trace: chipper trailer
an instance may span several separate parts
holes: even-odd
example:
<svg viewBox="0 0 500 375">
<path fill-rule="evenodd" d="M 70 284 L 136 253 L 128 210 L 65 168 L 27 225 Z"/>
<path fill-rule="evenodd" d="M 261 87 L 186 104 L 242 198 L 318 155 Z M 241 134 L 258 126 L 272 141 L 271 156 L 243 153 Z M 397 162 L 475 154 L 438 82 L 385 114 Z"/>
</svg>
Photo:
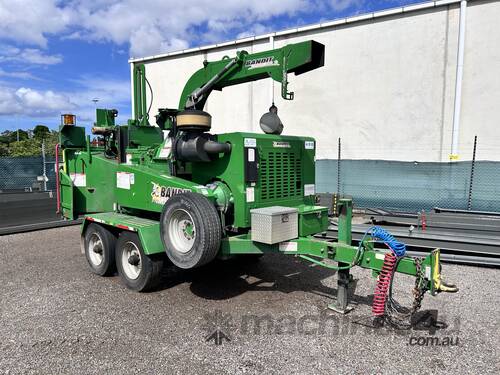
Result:
<svg viewBox="0 0 500 375">
<path fill-rule="evenodd" d="M 405 247 L 381 228 L 373 227 L 356 247 L 351 244 L 352 200 L 340 200 L 340 215 L 338 219 L 338 242 L 329 242 L 317 236 L 327 230 L 329 220 L 327 207 L 316 206 L 315 185 L 315 140 L 310 137 L 281 135 L 283 128 L 274 103 L 260 121 L 263 134 L 239 132 L 210 135 L 212 117 L 203 109 L 211 92 L 229 86 L 270 78 L 281 83 L 281 97 L 289 101 L 295 96 L 288 88 L 288 73 L 302 74 L 324 65 L 324 46 L 312 40 L 276 49 L 252 54 L 240 50 L 233 58 L 225 57 L 219 61 L 207 62 L 188 79 L 180 98 L 178 108 L 159 108 L 155 117 L 157 126 L 151 126 L 146 93 L 151 90 L 144 65 L 135 65 L 133 71 L 134 117 L 125 125 L 115 126 L 116 110 L 98 109 L 93 133 L 96 137 L 91 141 L 84 128 L 76 126 L 74 115 L 63 115 L 60 133 L 62 160 L 57 166 L 61 215 L 70 220 L 83 215 L 81 244 L 91 270 L 98 275 L 108 275 L 117 271 L 126 286 L 139 292 L 153 288 L 167 259 L 178 268 L 189 269 L 204 265 L 215 259 L 239 256 L 255 257 L 270 253 L 295 256 L 318 265 L 338 271 L 337 300 L 329 307 L 341 313 L 348 311 L 348 290 L 352 277 L 348 271 L 355 266 L 371 269 L 377 278 L 373 309 L 374 315 L 385 316 L 388 310 L 407 317 L 418 308 L 425 292 L 455 291 L 456 287 L 447 285 L 441 280 L 439 250 L 435 250 L 424 259 L 405 257 Z M 412 308 L 404 310 L 391 299 L 390 287 L 395 271 L 415 276 L 415 301 Z"/>
</svg>

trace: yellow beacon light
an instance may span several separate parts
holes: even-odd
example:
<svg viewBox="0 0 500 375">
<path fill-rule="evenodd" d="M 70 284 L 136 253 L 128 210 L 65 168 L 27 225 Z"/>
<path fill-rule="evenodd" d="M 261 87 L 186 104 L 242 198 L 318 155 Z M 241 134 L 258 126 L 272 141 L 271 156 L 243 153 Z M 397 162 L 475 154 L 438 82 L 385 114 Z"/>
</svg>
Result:
<svg viewBox="0 0 500 375">
<path fill-rule="evenodd" d="M 72 126 L 76 125 L 76 115 L 70 114 L 63 114 L 62 116 L 61 114 L 61 119 L 62 125 L 68 125 Z"/>
</svg>

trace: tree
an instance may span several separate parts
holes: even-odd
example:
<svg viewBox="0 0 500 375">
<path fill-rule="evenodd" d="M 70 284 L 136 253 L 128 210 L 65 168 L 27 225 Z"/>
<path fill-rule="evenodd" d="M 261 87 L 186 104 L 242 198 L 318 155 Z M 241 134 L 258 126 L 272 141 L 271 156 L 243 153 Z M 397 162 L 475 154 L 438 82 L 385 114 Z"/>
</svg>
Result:
<svg viewBox="0 0 500 375">
<path fill-rule="evenodd" d="M 41 150 L 42 142 L 45 143 L 45 153 L 47 157 L 55 156 L 55 146 L 59 141 L 59 132 L 49 130 L 45 125 L 38 125 L 32 130 L 25 131 L 23 130 L 19 130 L 19 134 L 20 142 L 17 141 L 17 131 L 12 131 L 6 130 L 0 134 L 0 156 L 24 157 L 29 156 L 41 156 Z"/>
<path fill-rule="evenodd" d="M 41 142 L 35 138 L 31 138 L 17 142 L 10 143 L 10 156 L 14 157 L 41 156 Z"/>
<path fill-rule="evenodd" d="M 29 139 L 29 132 L 21 129 L 19 129 L 13 131 L 7 130 L 1 133 L 2 138 L 2 142 L 7 143 L 9 143 L 16 142 L 18 135 L 20 141 L 24 140 Z"/>
<path fill-rule="evenodd" d="M 8 130 L 6 130 L 1 133 L 0 134 L 0 142 L 3 143 L 9 143 L 11 138 L 10 134 L 11 136 L 12 131 Z"/>
<path fill-rule="evenodd" d="M 0 142 L 0 157 L 3 156 L 9 156 L 9 150 L 8 145 L 9 144 Z"/>
<path fill-rule="evenodd" d="M 57 131 L 51 131 L 45 140 L 45 151 L 47 156 L 55 156 L 55 147 L 58 142 L 59 144 L 59 132 Z"/>
<path fill-rule="evenodd" d="M 50 135 L 50 131 L 48 127 L 44 125 L 37 125 L 33 130 L 34 139 L 35 138 L 39 140 L 42 140 L 46 138 Z"/>
</svg>

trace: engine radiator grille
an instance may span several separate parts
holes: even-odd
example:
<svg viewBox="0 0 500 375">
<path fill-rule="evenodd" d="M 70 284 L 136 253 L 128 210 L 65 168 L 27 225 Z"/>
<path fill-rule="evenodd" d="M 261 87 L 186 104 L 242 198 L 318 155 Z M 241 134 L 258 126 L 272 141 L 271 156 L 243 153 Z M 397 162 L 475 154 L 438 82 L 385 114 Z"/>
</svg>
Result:
<svg viewBox="0 0 500 375">
<path fill-rule="evenodd" d="M 281 152 L 277 151 L 272 151 L 260 156 L 260 200 L 263 201 L 285 198 L 293 198 L 302 196 L 302 168 L 300 156 L 296 153 L 288 151 Z"/>
</svg>

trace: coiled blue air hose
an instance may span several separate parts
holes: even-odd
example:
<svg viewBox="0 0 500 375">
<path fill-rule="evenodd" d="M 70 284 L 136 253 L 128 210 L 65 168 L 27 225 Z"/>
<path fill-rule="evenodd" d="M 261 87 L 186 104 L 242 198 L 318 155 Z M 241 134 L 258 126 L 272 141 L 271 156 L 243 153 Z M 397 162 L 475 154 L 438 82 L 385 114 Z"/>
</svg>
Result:
<svg viewBox="0 0 500 375">
<path fill-rule="evenodd" d="M 344 270 L 349 269 L 358 264 L 364 253 L 364 248 L 363 244 L 366 237 L 370 236 L 379 240 L 377 241 L 387 244 L 394 254 L 398 257 L 403 257 L 406 252 L 406 246 L 404 243 L 400 242 L 394 238 L 391 234 L 384 229 L 380 227 L 376 226 L 372 226 L 365 232 L 359 244 L 358 249 L 353 260 L 349 265 L 345 266 L 338 267 L 327 265 L 323 262 L 306 255 L 300 255 L 298 256 L 311 262 L 322 266 L 328 268 L 336 270 Z"/>
<path fill-rule="evenodd" d="M 377 226 L 371 226 L 365 233 L 364 238 L 368 235 L 377 239 L 381 242 L 385 243 L 393 252 L 397 257 L 403 257 L 406 253 L 406 245 L 403 243 L 397 240 L 387 231 L 381 227 Z"/>
</svg>

